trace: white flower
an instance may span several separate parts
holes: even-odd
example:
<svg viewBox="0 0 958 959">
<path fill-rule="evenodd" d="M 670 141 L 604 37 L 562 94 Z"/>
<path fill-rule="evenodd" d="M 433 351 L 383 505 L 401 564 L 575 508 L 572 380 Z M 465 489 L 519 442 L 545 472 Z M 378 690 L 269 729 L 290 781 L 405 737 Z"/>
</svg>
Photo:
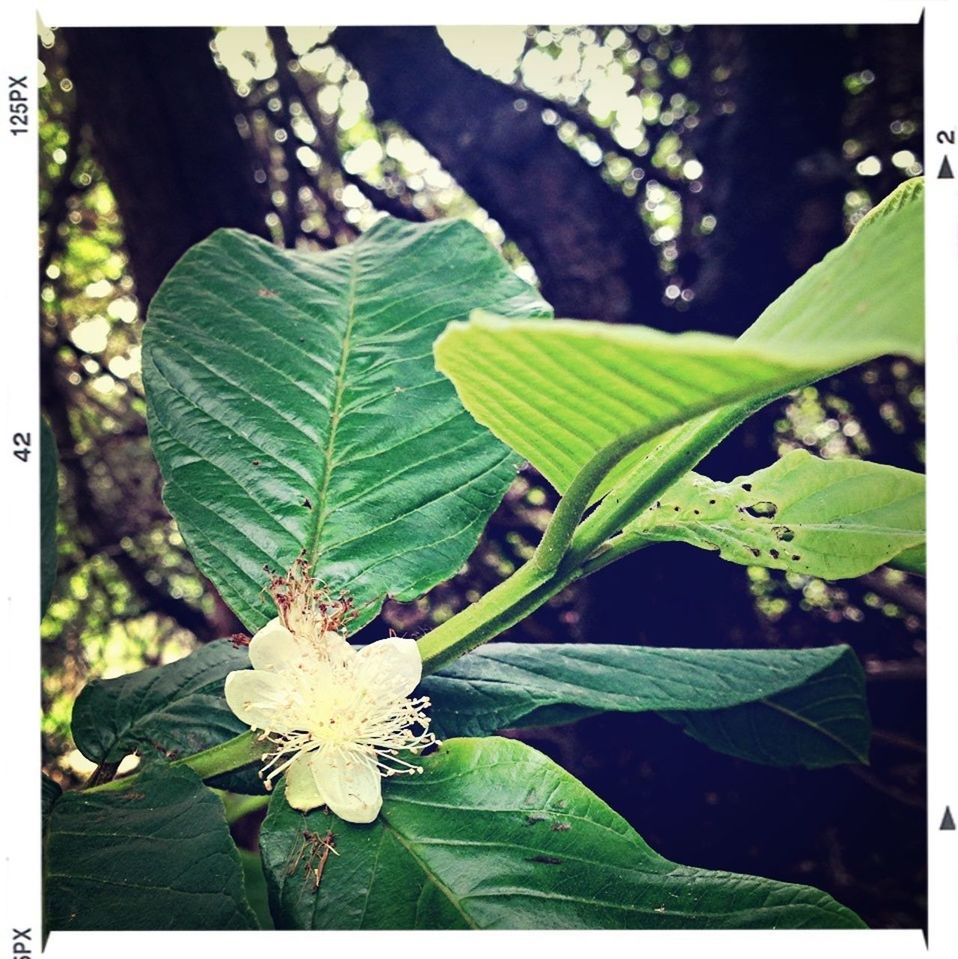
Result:
<svg viewBox="0 0 958 959">
<path fill-rule="evenodd" d="M 275 747 L 262 757 L 266 763 L 261 773 L 269 790 L 275 777 L 286 772 L 286 799 L 293 808 L 306 811 L 325 804 L 343 820 L 360 823 L 373 822 L 382 806 L 381 778 L 400 772 L 416 772 L 422 769 L 399 756 L 400 751 L 418 752 L 436 742 L 423 709 L 429 705 L 428 698 L 408 698 L 421 679 L 422 662 L 415 640 L 391 637 L 356 650 L 331 625 L 340 626 L 345 605 L 323 602 L 324 594 L 317 592 L 303 565 L 272 585 L 281 614 L 257 632 L 248 645 L 252 670 L 233 671 L 226 677 L 225 694 L 230 709 Z"/>
</svg>

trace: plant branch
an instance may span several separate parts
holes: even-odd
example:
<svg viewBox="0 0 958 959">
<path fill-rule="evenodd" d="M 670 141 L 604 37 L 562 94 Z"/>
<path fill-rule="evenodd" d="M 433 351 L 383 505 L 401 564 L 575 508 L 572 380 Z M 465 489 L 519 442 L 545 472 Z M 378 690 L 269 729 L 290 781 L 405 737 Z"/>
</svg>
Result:
<svg viewBox="0 0 958 959">
<path fill-rule="evenodd" d="M 499 617 L 490 617 L 486 608 L 473 633 L 466 633 L 464 640 L 453 650 L 446 648 L 435 655 L 429 652 L 427 640 L 443 627 L 438 628 L 418 642 L 423 656 L 423 672 L 427 675 L 507 628 L 533 611 L 554 595 L 578 579 L 594 572 L 645 545 L 621 537 L 608 544 L 579 569 L 572 571 L 559 570 L 552 576 L 540 581 L 536 587 L 520 580 L 521 586 L 529 588 L 524 594 L 514 583 L 528 565 L 480 600 L 449 621 L 469 619 L 467 615 L 501 590 L 494 603 L 499 609 Z M 188 766 L 206 780 L 262 760 L 262 750 L 255 732 L 248 731 L 207 750 L 175 760 L 171 765 Z M 139 774 L 135 774 L 100 784 L 89 784 L 87 791 L 111 791 L 125 788 L 136 781 Z M 512 598 L 513 604 L 509 605 L 507 598 Z"/>
<path fill-rule="evenodd" d="M 688 422 L 684 435 L 679 433 L 677 447 L 652 470 L 637 470 L 606 497 L 596 509 L 576 530 L 568 554 L 573 559 L 583 562 L 611 537 L 617 534 L 661 494 L 696 465 L 701 459 L 750 414 L 768 403 L 772 397 L 764 397 L 760 400 L 734 404 L 719 408 L 706 417 Z"/>
<path fill-rule="evenodd" d="M 315 107 L 313 98 L 304 89 L 300 78 L 301 70 L 294 74 L 290 67 L 297 59 L 284 29 L 271 27 L 267 31 L 272 44 L 277 64 L 277 77 L 288 111 L 294 100 L 298 101 L 316 131 L 318 149 L 323 160 L 342 177 L 344 182 L 353 185 L 378 209 L 395 217 L 417 222 L 424 222 L 426 218 L 417 208 L 406 204 L 357 175 L 346 170 L 341 161 L 333 137 L 329 137 L 322 119 Z M 295 134 L 290 123 L 288 127 L 290 145 Z"/>
<path fill-rule="evenodd" d="M 254 732 L 250 731 L 241 734 L 227 741 L 197 753 L 173 761 L 170 766 L 185 766 L 194 770 L 201 778 L 206 779 L 246 766 L 262 759 L 262 748 Z M 125 789 L 139 779 L 139 772 L 122 778 L 91 786 L 85 792 L 103 792 Z"/>
</svg>

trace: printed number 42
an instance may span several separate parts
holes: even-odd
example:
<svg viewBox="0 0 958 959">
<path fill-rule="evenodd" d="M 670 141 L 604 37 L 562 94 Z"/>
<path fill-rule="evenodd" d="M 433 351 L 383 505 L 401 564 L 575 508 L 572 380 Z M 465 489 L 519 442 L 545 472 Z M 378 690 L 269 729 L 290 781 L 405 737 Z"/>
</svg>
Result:
<svg viewBox="0 0 958 959">
<path fill-rule="evenodd" d="M 14 449 L 13 453 L 15 457 L 26 463 L 31 452 L 31 433 L 16 433 L 13 437 L 13 441 Z"/>
</svg>

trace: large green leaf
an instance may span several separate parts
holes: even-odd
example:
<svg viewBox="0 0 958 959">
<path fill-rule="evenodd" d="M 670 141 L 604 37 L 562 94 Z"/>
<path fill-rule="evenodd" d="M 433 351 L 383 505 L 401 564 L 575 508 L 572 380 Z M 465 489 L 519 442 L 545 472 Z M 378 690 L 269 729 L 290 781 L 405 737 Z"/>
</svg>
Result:
<svg viewBox="0 0 958 959">
<path fill-rule="evenodd" d="M 543 324 L 509 321 L 475 311 L 468 323 L 452 323 L 434 345 L 437 367 L 452 379 L 467 410 L 526 458 L 562 493 L 580 470 L 601 450 L 624 435 L 645 431 L 655 434 L 730 404 L 742 403 L 740 421 L 757 405 L 828 374 L 890 352 L 921 358 L 923 347 L 923 228 L 921 179 L 904 184 L 865 220 L 852 236 L 781 295 L 739 340 L 698 333 L 670 335 L 646 328 L 576 321 Z M 597 493 L 607 491 L 654 448 L 650 441 L 613 470 Z"/>
<path fill-rule="evenodd" d="M 600 711 L 640 712 L 654 710 L 685 726 L 689 733 L 717 750 L 765 764 L 818 767 L 867 760 L 870 731 L 862 668 L 849 646 L 799 650 L 719 650 L 667 649 L 605 645 L 493 643 L 477 649 L 425 679 L 422 686 L 434 702 L 431 712 L 436 734 L 478 736 L 506 728 L 563 723 Z"/>
<path fill-rule="evenodd" d="M 88 759 L 97 763 L 117 763 L 126 755 L 135 752 L 147 763 L 174 759 L 197 752 L 226 741 L 248 729 L 227 707 L 223 691 L 227 673 L 249 666 L 247 651 L 226 638 L 206 644 L 185 658 L 164 666 L 154 667 L 111 679 L 93 681 L 82 690 L 75 703 L 71 720 L 71 731 L 77 747 Z M 238 792 L 262 793 L 262 784 L 254 767 L 248 767 L 215 779 L 214 785 Z"/>
<path fill-rule="evenodd" d="M 578 781 L 538 752 L 516 741 L 489 738 L 452 740 L 424 761 L 423 775 L 398 777 L 385 783 L 383 812 L 372 826 L 354 826 L 318 810 L 306 816 L 289 808 L 280 790 L 273 799 L 260 838 L 276 927 L 324 929 L 465 928 L 738 928 L 861 927 L 860 919 L 825 894 L 812 888 L 758 878 L 677 865 L 656 854 L 626 822 Z M 322 839 L 333 842 L 337 854 L 326 853 L 317 889 L 314 872 L 323 857 Z"/>
<path fill-rule="evenodd" d="M 599 711 L 657 711 L 681 722 L 693 735 L 719 750 L 764 763 L 822 766 L 864 759 L 868 750 L 869 726 L 861 669 L 852 651 L 844 646 L 802 650 L 705 650 L 569 644 L 539 645 L 496 643 L 478 649 L 423 679 L 422 689 L 433 701 L 431 716 L 440 736 L 484 735 L 504 728 L 570 722 Z M 221 692 L 228 672 L 249 667 L 247 652 L 219 639 L 178 662 L 107 680 L 93 681 L 81 693 L 73 709 L 72 732 L 79 750 L 93 762 L 117 762 L 132 751 L 140 754 L 146 763 L 175 758 L 223 743 L 247 728 L 230 711 Z M 217 778 L 215 784 L 235 792 L 262 793 L 255 764 Z"/>
<path fill-rule="evenodd" d="M 41 616 L 45 611 L 55 585 L 58 561 L 57 535 L 56 531 L 58 507 L 58 461 L 56 443 L 52 433 L 46 421 L 41 416 L 40 425 L 40 578 Z"/>
<path fill-rule="evenodd" d="M 245 898 L 240 860 L 226 824 L 222 803 L 192 771 L 182 766 L 146 770 L 131 787 L 105 792 L 70 792 L 60 797 L 51 811 L 46 837 L 45 860 L 45 917 L 51 930 L 86 930 L 245 929 L 256 928 L 255 918 Z"/>
<path fill-rule="evenodd" d="M 682 541 L 704 549 L 719 551 L 722 558 L 736 563 L 795 571 L 828 579 L 848 578 L 865 574 L 905 553 L 911 566 L 918 566 L 925 539 L 924 476 L 903 469 L 851 459 L 823 460 L 797 449 L 767 468 L 722 484 L 691 473 L 663 493 L 662 498 L 626 527 L 625 533 L 639 541 Z"/>
<path fill-rule="evenodd" d="M 226 674 L 249 666 L 246 648 L 235 646 L 229 639 L 221 639 L 205 645 L 191 655 L 168 665 L 150 668 L 112 679 L 92 681 L 82 690 L 75 703 L 71 721 L 71 732 L 77 747 L 85 757 L 96 763 L 118 762 L 134 750 L 147 758 L 175 759 L 201 750 L 232 737 L 249 728 L 233 716 L 226 705 L 223 690 Z"/>
<path fill-rule="evenodd" d="M 152 302 L 144 333 L 143 370 L 152 443 L 166 483 L 164 498 L 198 564 L 250 629 L 257 628 L 273 615 L 264 568 L 286 571 L 302 551 L 331 589 L 350 592 L 364 621 L 373 617 L 387 594 L 410 600 L 459 570 L 515 473 L 516 458 L 463 410 L 451 386 L 433 367 L 430 345 L 446 324 L 481 306 L 518 318 L 547 314 L 548 306 L 511 271 L 477 229 L 459 220 L 417 225 L 385 218 L 350 246 L 319 254 L 288 252 L 241 232 L 223 229 L 190 250 L 174 267 Z"/>
</svg>

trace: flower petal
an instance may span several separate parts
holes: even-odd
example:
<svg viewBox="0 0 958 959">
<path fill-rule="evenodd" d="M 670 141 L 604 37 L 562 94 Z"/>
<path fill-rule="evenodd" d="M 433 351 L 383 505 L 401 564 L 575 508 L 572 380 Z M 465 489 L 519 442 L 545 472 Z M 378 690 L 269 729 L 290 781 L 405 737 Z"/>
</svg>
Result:
<svg viewBox="0 0 958 959">
<path fill-rule="evenodd" d="M 303 653 L 296 638 L 282 623 L 279 617 L 275 617 L 255 634 L 249 644 L 249 657 L 251 665 L 257 670 L 276 671 L 294 666 L 302 657 Z"/>
<path fill-rule="evenodd" d="M 376 818 L 382 805 L 381 778 L 372 750 L 367 754 L 355 749 L 345 749 L 328 746 L 309 755 L 308 761 L 316 788 L 333 813 L 347 821 L 357 823 L 370 823 Z"/>
<path fill-rule="evenodd" d="M 225 684 L 225 697 L 232 712 L 243 722 L 254 728 L 284 733 L 288 733 L 300 727 L 295 706 L 295 690 L 286 679 L 277 674 L 256 670 L 241 670 L 228 673 Z"/>
<path fill-rule="evenodd" d="M 349 664 L 355 656 L 355 650 L 340 633 L 333 631 L 326 631 L 320 634 L 317 629 L 318 642 L 325 650 L 330 661 L 343 665 Z"/>
<path fill-rule="evenodd" d="M 310 767 L 310 760 L 313 754 L 300 753 L 289 766 L 286 773 L 285 797 L 288 803 L 292 808 L 306 812 L 325 804 L 325 799 L 319 790 Z"/>
<path fill-rule="evenodd" d="M 408 696 L 420 682 L 422 673 L 422 660 L 416 641 L 408 638 L 391 637 L 367 645 L 357 653 L 355 668 L 362 673 L 364 683 L 371 687 L 386 690 L 399 697 Z"/>
</svg>

